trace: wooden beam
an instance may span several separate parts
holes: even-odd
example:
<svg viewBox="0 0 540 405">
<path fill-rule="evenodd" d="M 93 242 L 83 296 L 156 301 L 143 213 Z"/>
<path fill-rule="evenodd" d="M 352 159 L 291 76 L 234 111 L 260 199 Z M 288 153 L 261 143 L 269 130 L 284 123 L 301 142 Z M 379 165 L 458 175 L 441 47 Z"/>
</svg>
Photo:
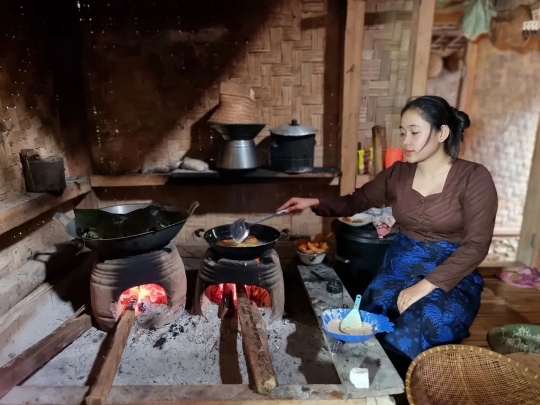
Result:
<svg viewBox="0 0 540 405">
<path fill-rule="evenodd" d="M 79 196 L 86 194 L 90 191 L 90 183 L 87 177 L 75 179 L 67 181 L 67 186 L 62 195 L 57 197 L 47 193 L 26 193 L 14 200 L 0 203 L 0 235 L 58 206 Z"/>
<path fill-rule="evenodd" d="M 259 317 L 256 317 L 253 308 L 244 288 L 237 284 L 238 313 L 239 323 L 241 331 L 244 353 L 254 381 L 254 391 L 260 394 L 266 394 L 273 390 L 277 385 L 275 376 L 271 361 L 264 349 L 263 340 L 266 341 L 266 334 L 263 338 L 260 334 L 261 326 L 257 327 L 257 322 L 264 322 L 261 317 L 258 308 L 254 309 L 259 313 Z"/>
<path fill-rule="evenodd" d="M 466 112 L 470 110 L 473 96 L 474 84 L 476 74 L 479 48 L 479 41 L 472 42 L 468 41 L 467 46 L 465 60 L 465 74 L 461 82 L 459 93 L 458 109 Z"/>
<path fill-rule="evenodd" d="M 253 181 L 260 181 L 276 179 L 282 180 L 286 179 L 292 181 L 297 180 L 303 182 L 308 179 L 314 180 L 337 179 L 341 174 L 339 169 L 335 167 L 315 167 L 312 171 L 304 173 L 292 174 L 284 173 L 262 168 L 240 175 L 223 175 L 223 173 L 216 171 L 198 171 L 177 170 L 168 174 L 131 174 L 115 176 L 99 175 L 94 175 L 90 177 L 91 186 L 95 188 L 100 187 L 130 187 L 174 185 L 185 183 L 189 181 L 194 182 L 201 179 L 210 180 L 239 182 L 244 180 Z"/>
<path fill-rule="evenodd" d="M 25 379 L 59 353 L 83 333 L 91 328 L 91 316 L 84 314 L 80 316 L 84 308 L 82 308 L 72 317 L 65 322 L 57 329 L 52 333 L 19 355 L 14 358 L 0 369 L 0 399 L 14 387 Z"/>
<path fill-rule="evenodd" d="M 118 370 L 122 355 L 135 320 L 135 312 L 133 306 L 129 305 L 126 309 L 120 319 L 115 330 L 113 340 L 97 378 L 85 400 L 87 405 L 103 405 L 107 404 L 111 388 Z"/>
<path fill-rule="evenodd" d="M 410 96 L 420 96 L 425 95 L 427 88 L 429 60 L 430 56 L 433 24 L 435 9 L 435 0 L 424 1 L 420 0 L 414 0 L 412 26 L 409 52 L 411 64 L 409 67 L 409 74 Z"/>
<path fill-rule="evenodd" d="M 162 186 L 166 184 L 170 177 L 170 174 L 134 174 L 132 175 L 121 175 L 117 176 L 97 175 L 90 176 L 91 187 L 129 187 L 152 186 Z"/>
<path fill-rule="evenodd" d="M 535 147 L 533 154 L 526 198 L 523 215 L 523 220 L 517 254 L 517 260 L 528 266 L 535 267 L 540 267 L 540 195 L 540 116 L 539 119 L 536 136 Z"/>
<path fill-rule="evenodd" d="M 434 17 L 433 26 L 455 26 L 459 25 L 461 20 L 463 16 L 463 12 L 457 11 L 459 12 L 435 12 Z"/>
<path fill-rule="evenodd" d="M 404 385 L 402 380 L 382 347 L 375 337 L 363 342 L 344 344 L 338 352 L 332 353 L 332 360 L 343 386 L 347 388 L 349 393 L 362 393 L 368 397 L 376 397 L 388 395 L 397 395 L 404 392 Z M 329 266 L 322 264 L 317 266 L 309 266 L 299 265 L 298 270 L 319 325 L 322 330 L 322 320 L 321 315 L 326 309 L 338 308 L 346 303 L 352 309 L 354 302 L 345 289 L 342 295 L 336 295 L 328 294 L 326 290 L 327 281 L 339 280 L 337 273 Z M 357 389 L 349 380 L 350 372 L 353 367 L 360 367 L 369 369 L 370 385 L 369 389 Z M 326 333 L 322 332 L 328 348 L 336 341 Z M 314 276 L 312 272 L 315 272 L 326 281 L 322 281 Z"/>
<path fill-rule="evenodd" d="M 381 172 L 384 168 L 384 158 L 383 156 L 385 147 L 386 139 L 386 129 L 381 126 L 375 126 L 372 128 L 372 132 L 373 142 L 372 140 L 373 148 L 373 173 L 375 176 Z"/>
<path fill-rule="evenodd" d="M 109 405 L 128 405 L 132 404 L 143 405 L 259 405 L 263 403 L 270 405 L 344 405 L 390 405 L 396 403 L 387 396 L 366 397 L 366 393 L 349 392 L 340 384 L 285 385 L 276 387 L 268 396 L 255 393 L 246 385 L 232 384 L 230 385 L 218 385 L 120 386 L 112 387 L 109 399 Z M 81 404 L 88 387 L 83 386 L 71 387 L 16 387 L 0 401 L 0 405 L 19 405 L 25 403 L 37 405 L 66 405 Z"/>
<path fill-rule="evenodd" d="M 6 313 L 37 288 L 48 280 L 61 274 L 64 275 L 68 272 L 67 268 L 71 267 L 82 247 L 78 243 L 66 242 L 45 249 L 37 256 L 25 263 L 16 270 L 3 277 L 0 286 L 0 316 Z"/>
<path fill-rule="evenodd" d="M 359 124 L 359 116 L 361 92 L 362 57 L 364 30 L 365 6 L 365 0 L 348 0 L 344 44 L 343 82 L 341 128 L 340 134 L 341 142 L 341 151 L 340 166 L 342 173 L 340 184 L 340 195 L 347 195 L 355 191 L 355 182 L 357 171 L 357 151 Z"/>
</svg>

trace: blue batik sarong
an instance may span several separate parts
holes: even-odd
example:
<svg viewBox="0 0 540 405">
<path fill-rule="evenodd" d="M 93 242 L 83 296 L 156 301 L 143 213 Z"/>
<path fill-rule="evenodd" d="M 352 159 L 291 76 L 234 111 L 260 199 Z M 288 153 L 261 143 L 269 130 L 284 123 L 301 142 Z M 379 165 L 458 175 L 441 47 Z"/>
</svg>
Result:
<svg viewBox="0 0 540 405">
<path fill-rule="evenodd" d="M 361 308 L 366 311 L 388 316 L 395 325 L 395 331 L 381 336 L 384 347 L 412 359 L 425 350 L 435 346 L 452 343 L 458 343 L 469 335 L 469 329 L 479 309 L 481 294 L 483 287 L 483 279 L 476 270 L 464 278 L 458 285 L 448 292 L 438 288 L 412 305 L 400 315 L 398 310 L 397 300 L 401 291 L 417 283 L 452 255 L 459 245 L 445 241 L 429 242 L 421 242 L 398 232 L 386 253 L 380 270 L 363 295 Z"/>
</svg>

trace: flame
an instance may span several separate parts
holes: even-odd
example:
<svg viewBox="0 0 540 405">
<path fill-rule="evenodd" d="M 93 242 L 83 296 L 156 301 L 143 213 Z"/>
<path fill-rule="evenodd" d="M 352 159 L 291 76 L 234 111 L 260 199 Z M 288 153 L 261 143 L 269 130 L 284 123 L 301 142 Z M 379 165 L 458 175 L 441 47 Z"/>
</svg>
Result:
<svg viewBox="0 0 540 405">
<path fill-rule="evenodd" d="M 126 307 L 132 298 L 137 300 L 137 303 L 135 307 L 135 314 L 138 315 L 146 310 L 146 305 L 167 305 L 168 303 L 167 295 L 164 289 L 160 286 L 156 284 L 147 284 L 145 285 L 135 286 L 123 292 L 120 296 L 118 303 L 122 309 Z"/>
<path fill-rule="evenodd" d="M 238 303 L 236 287 L 235 283 L 223 283 L 216 285 L 211 285 L 206 289 L 205 294 L 212 302 L 218 305 L 222 302 L 224 297 L 232 296 L 235 310 L 238 308 Z M 254 302 L 260 307 L 271 307 L 271 297 L 268 291 L 262 287 L 245 285 L 245 288 L 249 299 Z"/>
</svg>

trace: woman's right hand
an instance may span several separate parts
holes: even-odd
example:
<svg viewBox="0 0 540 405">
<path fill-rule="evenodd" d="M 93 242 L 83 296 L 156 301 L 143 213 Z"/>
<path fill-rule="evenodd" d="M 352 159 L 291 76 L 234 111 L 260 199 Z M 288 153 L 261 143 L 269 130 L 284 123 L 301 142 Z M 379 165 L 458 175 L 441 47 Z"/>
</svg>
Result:
<svg viewBox="0 0 540 405">
<path fill-rule="evenodd" d="M 289 200 L 277 210 L 279 211 L 284 210 L 289 214 L 302 212 L 306 209 L 314 207 L 319 205 L 319 200 L 315 198 L 298 198 L 294 197 Z"/>
</svg>

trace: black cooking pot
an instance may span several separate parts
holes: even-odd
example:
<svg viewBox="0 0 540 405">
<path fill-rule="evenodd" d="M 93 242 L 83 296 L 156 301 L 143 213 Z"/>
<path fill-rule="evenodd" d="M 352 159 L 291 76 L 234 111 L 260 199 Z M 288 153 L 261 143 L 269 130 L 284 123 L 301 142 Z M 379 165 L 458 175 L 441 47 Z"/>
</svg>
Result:
<svg viewBox="0 0 540 405">
<path fill-rule="evenodd" d="M 336 257 L 335 270 L 347 290 L 351 296 L 362 295 L 367 287 L 377 274 L 384 258 L 386 251 L 392 242 L 397 231 L 397 226 L 393 227 L 391 232 L 383 238 L 379 238 L 376 229 L 371 223 L 365 226 L 359 227 L 350 226 L 337 219 L 332 222 L 332 231 L 334 232 L 336 240 Z"/>
<path fill-rule="evenodd" d="M 285 230 L 281 232 L 272 227 L 260 224 L 248 225 L 249 229 L 249 236 L 253 236 L 258 239 L 261 244 L 254 246 L 221 246 L 216 243 L 221 240 L 232 239 L 230 231 L 230 224 L 226 224 L 207 230 L 201 229 L 195 230 L 195 234 L 198 238 L 204 232 L 204 238 L 214 252 L 222 258 L 233 260 L 251 260 L 262 257 L 268 251 L 274 248 L 277 241 L 281 238 L 287 237 L 289 231 Z"/>
<path fill-rule="evenodd" d="M 282 125 L 278 127 L 270 129 L 271 138 L 270 149 L 270 165 L 273 170 L 292 174 L 308 172 L 312 171 L 314 166 L 314 159 L 316 140 L 315 141 L 316 130 L 307 126 L 301 125 L 294 118 L 290 124 Z"/>
</svg>

